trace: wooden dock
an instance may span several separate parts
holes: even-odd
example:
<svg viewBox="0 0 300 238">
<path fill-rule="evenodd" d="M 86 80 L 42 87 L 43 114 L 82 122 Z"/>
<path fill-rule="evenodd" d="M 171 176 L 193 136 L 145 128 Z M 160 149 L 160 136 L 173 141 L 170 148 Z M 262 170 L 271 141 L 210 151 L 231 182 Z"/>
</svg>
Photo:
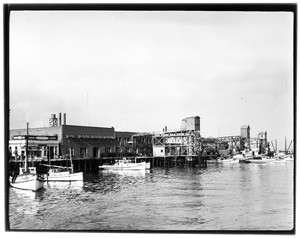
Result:
<svg viewBox="0 0 300 238">
<path fill-rule="evenodd" d="M 207 164 L 207 157 L 195 156 L 166 156 L 162 157 L 144 156 L 135 156 L 137 157 L 130 156 L 126 156 L 127 159 L 134 159 L 138 162 L 147 161 L 145 162 L 150 162 L 150 169 L 155 169 L 155 167 L 162 167 L 166 168 L 177 167 L 187 167 L 206 168 Z M 81 171 L 90 172 L 94 172 L 99 170 L 99 166 L 105 164 L 111 164 L 115 163 L 115 161 L 120 159 L 120 157 L 99 157 L 95 158 L 72 158 L 72 162 L 73 166 L 75 172 Z M 61 158 L 59 159 L 51 159 L 50 164 L 59 166 L 71 167 L 71 162 L 69 158 Z M 29 166 L 35 166 L 41 170 L 47 166 L 42 166 L 50 163 L 45 159 L 34 159 L 29 161 Z M 9 161 L 9 170 L 16 173 L 19 171 L 19 167 L 22 166 L 22 160 L 13 160 Z"/>
</svg>

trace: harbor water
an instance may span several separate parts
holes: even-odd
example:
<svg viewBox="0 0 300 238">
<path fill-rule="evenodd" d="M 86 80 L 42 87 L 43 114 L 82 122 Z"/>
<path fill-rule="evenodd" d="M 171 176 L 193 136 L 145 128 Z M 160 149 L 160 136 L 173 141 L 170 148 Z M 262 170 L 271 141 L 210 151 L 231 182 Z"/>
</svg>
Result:
<svg viewBox="0 0 300 238">
<path fill-rule="evenodd" d="M 230 164 L 210 163 L 205 169 L 193 168 L 163 168 L 155 167 L 152 171 L 144 172 L 113 172 L 101 171 L 94 173 L 84 173 L 84 182 L 53 182 L 45 183 L 44 189 L 38 192 L 25 191 L 9 188 L 9 207 L 8 211 L 10 228 L 14 230 L 74 230 L 107 231 L 111 230 L 174 231 L 178 230 L 193 231 L 231 231 L 288 231 L 294 228 L 294 171 L 293 160 L 282 163 L 259 164 L 243 163 Z"/>
</svg>

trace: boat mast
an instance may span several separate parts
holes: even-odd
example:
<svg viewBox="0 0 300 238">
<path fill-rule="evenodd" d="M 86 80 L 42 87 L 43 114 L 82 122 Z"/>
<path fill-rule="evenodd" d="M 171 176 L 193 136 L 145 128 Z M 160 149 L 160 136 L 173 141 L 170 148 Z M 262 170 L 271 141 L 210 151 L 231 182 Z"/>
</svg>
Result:
<svg viewBox="0 0 300 238">
<path fill-rule="evenodd" d="M 29 146 L 28 144 L 29 144 L 28 136 L 29 134 L 29 121 L 28 110 L 27 112 L 27 121 L 26 125 L 27 123 L 26 136 L 26 149 L 25 164 L 25 172 L 29 171 L 28 170 L 28 163 L 27 165 L 28 161 L 29 149 L 28 150 Z"/>
<path fill-rule="evenodd" d="M 286 136 L 285 139 L 285 156 L 287 153 L 287 149 Z"/>
<path fill-rule="evenodd" d="M 292 144 L 293 140 L 292 140 L 289 145 L 287 150 L 288 152 Z"/>
</svg>

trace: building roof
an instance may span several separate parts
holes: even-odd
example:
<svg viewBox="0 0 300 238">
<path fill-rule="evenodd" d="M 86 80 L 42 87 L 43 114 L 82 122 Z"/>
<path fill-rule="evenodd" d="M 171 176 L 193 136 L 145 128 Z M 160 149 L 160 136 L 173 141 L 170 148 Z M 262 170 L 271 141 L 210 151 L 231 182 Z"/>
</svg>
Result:
<svg viewBox="0 0 300 238">
<path fill-rule="evenodd" d="M 243 125 L 242 124 L 241 129 L 247 129 L 251 127 L 248 125 Z"/>
</svg>

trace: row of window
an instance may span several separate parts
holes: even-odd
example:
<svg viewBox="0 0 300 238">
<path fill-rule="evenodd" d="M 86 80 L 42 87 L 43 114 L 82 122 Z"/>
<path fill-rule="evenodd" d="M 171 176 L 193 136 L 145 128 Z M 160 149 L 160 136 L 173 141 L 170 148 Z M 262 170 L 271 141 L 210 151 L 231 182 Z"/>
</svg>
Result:
<svg viewBox="0 0 300 238">
<path fill-rule="evenodd" d="M 125 138 L 121 137 L 116 137 L 116 141 L 119 141 L 126 142 L 130 141 L 131 138 L 129 137 L 123 137 Z"/>
<path fill-rule="evenodd" d="M 93 157 L 99 157 L 101 152 L 103 153 L 103 151 L 100 151 L 100 148 L 98 147 L 89 148 L 87 147 L 80 147 L 79 150 L 80 157 L 85 158 L 87 158 L 89 155 Z M 69 155 L 74 156 L 75 152 L 75 149 L 72 147 L 68 147 L 70 148 L 66 148 L 66 154 Z M 112 152 L 112 148 L 110 147 L 105 147 L 104 152 L 104 153 L 111 153 Z M 91 149 L 91 152 L 88 150 Z"/>
<path fill-rule="evenodd" d="M 152 139 L 150 138 L 137 138 L 136 141 L 139 142 L 149 144 L 151 144 Z"/>
</svg>

